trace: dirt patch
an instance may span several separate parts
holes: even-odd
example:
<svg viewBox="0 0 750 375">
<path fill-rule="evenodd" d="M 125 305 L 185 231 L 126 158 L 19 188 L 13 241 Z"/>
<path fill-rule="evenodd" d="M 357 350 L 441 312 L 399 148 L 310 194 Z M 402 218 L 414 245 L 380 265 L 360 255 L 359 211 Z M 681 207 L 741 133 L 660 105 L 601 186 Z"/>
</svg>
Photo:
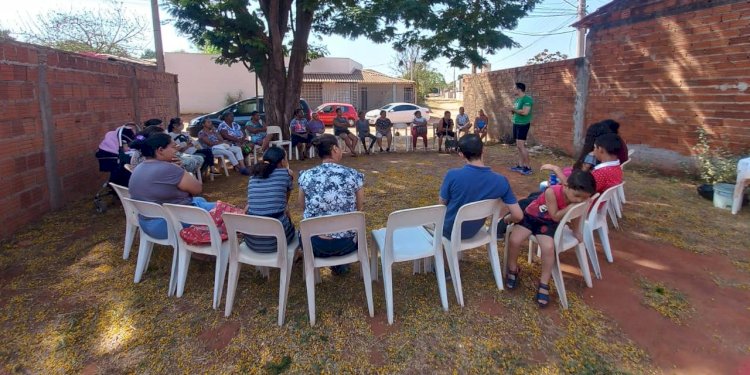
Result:
<svg viewBox="0 0 750 375">
<path fill-rule="evenodd" d="M 90 363 L 86 365 L 85 365 L 79 374 L 84 375 L 92 375 L 97 374 L 99 369 L 96 363 Z"/>
<path fill-rule="evenodd" d="M 238 333 L 240 328 L 240 323 L 235 321 L 228 321 L 216 327 L 204 330 L 198 337 L 199 341 L 204 345 L 206 349 L 215 351 L 224 349 Z"/>
<path fill-rule="evenodd" d="M 480 311 L 491 316 L 499 316 L 503 315 L 507 313 L 507 309 L 502 305 L 498 303 L 493 299 L 484 299 L 479 301 L 479 307 L 478 307 Z"/>
<path fill-rule="evenodd" d="M 5 285 L 9 284 L 13 279 L 23 274 L 25 270 L 25 267 L 21 265 L 11 265 L 6 267 L 0 271 L 0 284 Z"/>
<path fill-rule="evenodd" d="M 382 338 L 382 337 L 399 331 L 399 326 L 398 321 L 394 318 L 394 324 L 388 324 L 386 312 L 385 311 L 379 312 L 377 310 L 375 316 L 372 318 L 368 318 L 370 328 L 374 336 L 378 338 Z"/>
</svg>

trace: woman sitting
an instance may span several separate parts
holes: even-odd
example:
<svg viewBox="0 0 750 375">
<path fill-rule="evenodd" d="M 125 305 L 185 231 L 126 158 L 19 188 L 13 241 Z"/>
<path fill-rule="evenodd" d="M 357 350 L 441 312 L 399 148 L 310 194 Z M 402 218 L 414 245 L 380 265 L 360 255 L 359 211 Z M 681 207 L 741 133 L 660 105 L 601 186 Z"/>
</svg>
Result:
<svg viewBox="0 0 750 375">
<path fill-rule="evenodd" d="M 299 199 L 304 207 L 303 217 L 308 218 L 352 212 L 361 210 L 364 202 L 364 175 L 356 170 L 339 164 L 343 154 L 343 149 L 339 148 L 337 138 L 330 134 L 324 134 L 314 139 L 313 144 L 323 162 L 318 166 L 300 173 L 299 181 Z M 313 236 L 311 240 L 313 253 L 317 257 L 330 257 L 347 255 L 357 250 L 356 233 L 352 231 L 333 233 L 323 236 Z M 348 265 L 331 267 L 333 274 L 342 274 L 348 271 Z"/>
<path fill-rule="evenodd" d="M 287 209 L 288 200 L 293 186 L 293 177 L 289 169 L 285 151 L 278 147 L 270 147 L 264 154 L 261 162 L 257 163 L 252 170 L 247 189 L 247 208 L 246 213 L 250 215 L 270 217 L 279 220 L 283 225 L 288 243 L 293 240 L 296 233 Z M 277 242 L 275 237 L 246 235 L 243 240 L 251 250 L 263 253 L 277 252 Z"/>
<path fill-rule="evenodd" d="M 245 123 L 245 130 L 250 140 L 254 145 L 261 146 L 261 151 L 264 152 L 268 149 L 271 139 L 267 134 L 268 129 L 261 119 L 258 111 L 254 111 L 250 113 L 251 119 Z"/>
<path fill-rule="evenodd" d="M 182 168 L 191 173 L 198 171 L 204 160 L 202 155 L 194 155 L 182 153 L 178 151 L 175 156 L 176 160 Z M 136 136 L 136 139 L 143 138 L 148 138 L 156 134 L 166 134 L 164 129 L 157 125 L 150 125 Z M 144 156 L 140 151 L 136 150 L 132 154 L 130 164 L 132 169 L 134 168 L 145 160 Z"/>
<path fill-rule="evenodd" d="M 198 145 L 193 140 L 187 133 L 183 132 L 183 124 L 180 118 L 172 118 L 168 125 L 168 133 L 176 143 L 179 151 L 183 154 L 201 156 L 203 160 L 201 167 L 201 171 L 205 171 L 214 165 L 214 157 L 210 148 L 204 148 L 198 149 Z"/>
<path fill-rule="evenodd" d="M 147 138 L 139 137 L 131 144 L 131 148 L 138 150 L 145 159 L 133 172 L 129 184 L 129 189 L 132 199 L 162 204 L 166 203 L 197 206 L 206 210 L 210 210 L 216 205 L 196 196 L 202 192 L 202 185 L 194 176 L 175 164 L 177 150 L 176 145 L 169 135 L 162 133 L 155 133 Z M 150 236 L 159 239 L 166 239 L 168 231 L 166 220 L 139 217 L 139 224 L 141 229 Z"/>
<path fill-rule="evenodd" d="M 245 175 L 249 175 L 249 172 L 245 166 L 242 151 L 239 147 L 230 145 L 225 143 L 221 135 L 217 132 L 209 118 L 205 118 L 203 122 L 203 128 L 198 134 L 200 144 L 205 148 L 210 148 L 215 156 L 222 156 L 228 159 L 234 168 L 242 174 Z"/>
<path fill-rule="evenodd" d="M 455 134 L 452 130 L 454 124 L 452 119 L 450 111 L 445 111 L 444 116 L 439 122 L 436 129 L 437 130 L 436 134 L 438 138 L 439 153 L 443 152 L 442 148 L 443 146 L 443 138 L 447 136 L 450 137 L 455 137 Z M 446 153 L 449 147 L 446 144 Z"/>
<path fill-rule="evenodd" d="M 475 134 L 478 134 L 483 143 L 487 135 L 487 132 L 489 120 L 481 108 L 478 115 L 475 120 Z"/>
<path fill-rule="evenodd" d="M 588 171 L 594 166 L 598 164 L 596 159 L 593 154 L 595 141 L 599 136 L 610 133 L 618 134 L 620 124 L 614 120 L 608 119 L 595 123 L 588 127 L 585 137 L 584 145 L 578 158 L 572 169 L 580 169 Z M 618 151 L 617 156 L 621 164 L 628 160 L 628 151 L 627 146 L 623 140 L 621 150 Z"/>
<path fill-rule="evenodd" d="M 239 147 L 244 155 L 252 153 L 253 144 L 246 138 L 241 126 L 234 121 L 234 116 L 232 112 L 226 112 L 221 115 L 222 122 L 218 125 L 218 132 L 224 140 L 226 142 L 233 146 Z"/>
</svg>

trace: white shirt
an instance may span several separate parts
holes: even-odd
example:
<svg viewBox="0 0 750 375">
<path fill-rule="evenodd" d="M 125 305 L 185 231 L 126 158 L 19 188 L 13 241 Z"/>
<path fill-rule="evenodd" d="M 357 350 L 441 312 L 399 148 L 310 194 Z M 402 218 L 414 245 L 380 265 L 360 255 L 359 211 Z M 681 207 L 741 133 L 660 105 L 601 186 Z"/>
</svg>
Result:
<svg viewBox="0 0 750 375">
<path fill-rule="evenodd" d="M 469 117 L 468 115 L 464 113 L 465 114 L 458 114 L 456 117 L 456 122 L 459 128 L 461 128 L 467 125 L 469 121 Z"/>
</svg>

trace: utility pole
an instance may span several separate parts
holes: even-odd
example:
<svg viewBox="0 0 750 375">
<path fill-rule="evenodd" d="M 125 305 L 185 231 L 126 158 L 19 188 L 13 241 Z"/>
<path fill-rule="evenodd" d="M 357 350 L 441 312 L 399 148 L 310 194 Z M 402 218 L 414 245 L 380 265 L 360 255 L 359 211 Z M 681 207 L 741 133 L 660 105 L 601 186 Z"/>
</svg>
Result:
<svg viewBox="0 0 750 375">
<path fill-rule="evenodd" d="M 160 21 L 158 4 L 158 0 L 151 0 L 151 8 L 152 14 L 153 28 L 155 47 L 156 60 L 157 64 L 157 71 L 161 72 L 165 71 L 164 57 L 160 25 Z"/>
<path fill-rule="evenodd" d="M 579 26 L 578 29 L 578 38 L 577 53 L 577 57 L 583 57 L 585 52 L 584 50 L 585 46 L 585 27 Z M 578 21 L 582 20 L 586 14 L 586 0 L 579 0 L 578 7 Z"/>
</svg>

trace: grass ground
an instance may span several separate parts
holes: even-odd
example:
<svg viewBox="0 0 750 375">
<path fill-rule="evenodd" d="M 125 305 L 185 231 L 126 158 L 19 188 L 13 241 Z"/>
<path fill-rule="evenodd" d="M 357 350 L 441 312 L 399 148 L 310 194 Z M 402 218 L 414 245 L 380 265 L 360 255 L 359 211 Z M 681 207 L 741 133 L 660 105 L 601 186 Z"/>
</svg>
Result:
<svg viewBox="0 0 750 375">
<path fill-rule="evenodd" d="M 604 265 L 605 277 L 588 290 L 575 272 L 565 274 L 571 309 L 560 310 L 553 292 L 553 307 L 541 312 L 534 303 L 532 282 L 538 277 L 539 266 L 522 263 L 525 273 L 519 291 L 497 291 L 485 251 L 471 251 L 461 264 L 466 307 L 460 309 L 449 284 L 449 312 L 441 310 L 433 274 L 411 275 L 411 264 L 400 264 L 394 268 L 395 325 L 387 325 L 382 283 L 374 283 L 375 318 L 369 318 L 358 270 L 340 278 L 322 270 L 323 282 L 316 287 L 317 325 L 310 328 L 300 263 L 294 266 L 285 326 L 276 326 L 278 273 L 272 271 L 269 281 L 248 267 L 242 268 L 233 315 L 227 318 L 211 308 L 214 262 L 192 261 L 184 297 L 166 297 L 172 250 L 157 246 L 142 283 L 132 283 L 138 246 L 133 249 L 129 260 L 122 260 L 124 217 L 119 205 L 97 215 L 88 199 L 48 215 L 0 246 L 0 372 L 17 373 L 166 373 L 274 373 L 347 372 L 370 373 L 582 373 L 723 372 L 711 367 L 706 372 L 642 338 L 642 331 L 658 331 L 674 352 L 689 335 L 707 333 L 712 357 L 726 356 L 729 370 L 741 367 L 740 358 L 750 356 L 750 336 L 733 328 L 746 324 L 750 283 L 750 210 L 746 208 L 738 217 L 712 207 L 696 195 L 692 182 L 629 169 L 626 174 L 628 200 L 622 233 L 612 233 L 617 262 Z M 418 152 L 347 158 L 342 162 L 365 173 L 366 216 L 369 230 L 384 226 L 390 211 L 436 203 L 445 170 L 463 165 L 457 156 Z M 679 290 L 692 311 L 677 324 L 642 302 L 644 290 L 637 285 L 641 271 L 664 291 Z M 235 174 L 205 183 L 205 197 L 244 206 L 246 179 Z M 693 288 L 688 275 L 653 273 L 657 266 L 679 269 L 677 262 L 686 266 L 701 262 L 712 279 Z M 513 159 L 513 149 L 497 145 L 488 147 L 485 162 L 504 174 Z M 708 311 L 708 297 L 718 292 L 740 297 L 730 314 Z M 536 189 L 540 175 L 529 177 L 509 175 L 514 190 L 520 196 Z M 535 163 L 552 162 L 567 164 L 571 160 L 547 154 L 535 156 Z M 708 318 L 731 320 L 705 329 L 699 323 Z M 317 161 L 292 162 L 295 171 L 314 166 Z M 301 209 L 292 201 L 293 220 L 298 224 Z M 662 257 L 649 263 L 644 259 L 663 250 Z M 576 266 L 575 258 L 567 256 L 563 261 Z M 634 301 L 623 307 L 621 302 L 632 296 Z M 625 312 L 636 308 L 640 317 Z"/>
</svg>

